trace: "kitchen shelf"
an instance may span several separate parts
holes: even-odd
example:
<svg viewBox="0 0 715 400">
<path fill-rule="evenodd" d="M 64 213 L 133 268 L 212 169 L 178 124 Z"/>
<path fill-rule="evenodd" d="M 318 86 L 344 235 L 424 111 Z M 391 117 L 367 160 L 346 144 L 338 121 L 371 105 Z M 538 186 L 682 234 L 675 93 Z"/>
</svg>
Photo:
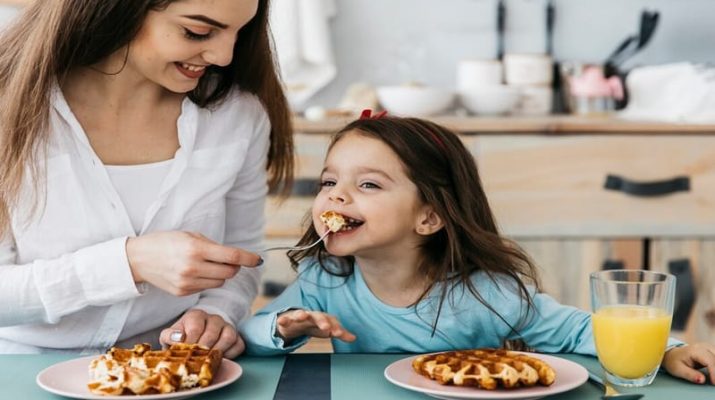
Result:
<svg viewBox="0 0 715 400">
<path fill-rule="evenodd" d="M 566 134 L 570 135 L 587 134 L 614 134 L 621 135 L 635 134 L 658 135 L 669 134 L 710 135 L 715 134 L 715 124 L 687 124 L 623 120 L 615 117 L 548 116 L 540 117 L 472 117 L 438 116 L 427 118 L 437 123 L 464 134 L 548 134 Z M 332 133 L 343 127 L 352 118 L 335 118 L 318 121 L 310 121 L 301 117 L 294 117 L 293 124 L 296 132 L 307 133 Z"/>
</svg>

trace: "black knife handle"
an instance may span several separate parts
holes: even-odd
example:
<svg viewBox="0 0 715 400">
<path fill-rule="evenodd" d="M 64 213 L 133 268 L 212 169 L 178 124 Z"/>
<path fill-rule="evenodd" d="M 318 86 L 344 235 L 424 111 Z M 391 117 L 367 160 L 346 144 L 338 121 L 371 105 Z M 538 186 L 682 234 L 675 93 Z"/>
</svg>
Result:
<svg viewBox="0 0 715 400">
<path fill-rule="evenodd" d="M 668 271 L 676 277 L 675 300 L 672 323 L 672 329 L 680 331 L 685 329 L 690 315 L 696 299 L 696 292 L 690 260 L 686 259 L 679 259 L 668 262 Z"/>
</svg>

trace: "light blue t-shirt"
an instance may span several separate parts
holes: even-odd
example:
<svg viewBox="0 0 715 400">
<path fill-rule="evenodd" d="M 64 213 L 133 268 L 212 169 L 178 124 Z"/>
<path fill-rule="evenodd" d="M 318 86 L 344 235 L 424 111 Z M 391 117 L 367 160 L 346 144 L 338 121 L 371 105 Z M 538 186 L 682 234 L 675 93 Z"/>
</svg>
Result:
<svg viewBox="0 0 715 400">
<path fill-rule="evenodd" d="M 526 304 L 519 296 L 513 280 L 503 277 L 493 281 L 483 272 L 475 273 L 472 278 L 473 284 L 486 303 L 500 313 L 503 320 L 476 299 L 468 289 L 458 286 L 444 301 L 436 329 L 433 335 L 433 327 L 440 289 L 435 289 L 416 307 L 394 307 L 381 302 L 368 288 L 358 265 L 350 277 L 338 277 L 325 272 L 314 259 L 306 259 L 300 264 L 298 279 L 283 292 L 278 298 L 240 326 L 240 331 L 247 345 L 247 354 L 262 355 L 287 353 L 304 344 L 308 337 L 298 338 L 286 345 L 275 333 L 277 314 L 291 308 L 322 311 L 335 316 L 346 329 L 358 337 L 353 343 L 347 343 L 336 339 L 332 340 L 334 351 L 340 353 L 417 353 L 484 347 L 501 347 L 504 339 L 523 339 L 529 347 L 548 353 L 575 353 L 595 355 L 590 314 L 574 307 L 561 305 L 548 295 L 534 292 L 533 287 L 529 288 L 535 308 L 523 324 L 519 325 L 526 310 Z M 519 334 L 514 333 L 510 326 L 518 329 Z"/>
</svg>

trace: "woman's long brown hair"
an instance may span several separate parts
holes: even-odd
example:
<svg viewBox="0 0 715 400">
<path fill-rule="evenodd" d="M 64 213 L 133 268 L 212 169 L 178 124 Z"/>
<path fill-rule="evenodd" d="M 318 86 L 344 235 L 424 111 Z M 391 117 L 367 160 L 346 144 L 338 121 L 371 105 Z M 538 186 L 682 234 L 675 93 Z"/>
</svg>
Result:
<svg viewBox="0 0 715 400">
<path fill-rule="evenodd" d="M 433 325 L 435 330 L 444 301 L 455 288 L 466 287 L 482 303 L 506 323 L 494 307 L 486 302 L 472 283 L 473 274 L 482 271 L 496 284 L 512 283 L 527 306 L 521 322 L 525 321 L 533 307 L 532 297 L 526 286 L 530 284 L 539 289 L 537 270 L 527 255 L 513 242 L 500 235 L 480 179 L 474 159 L 457 135 L 444 127 L 431 122 L 415 118 L 384 117 L 377 119 L 359 119 L 347 125 L 333 137 L 328 151 L 346 135 L 359 134 L 382 141 L 392 149 L 401 161 L 409 178 L 417 186 L 422 201 L 432 206 L 444 223 L 444 228 L 426 239 L 422 246 L 422 261 L 418 271 L 428 279 L 429 284 L 418 302 L 424 299 L 433 288 L 441 287 L 439 306 Z M 295 268 L 301 260 L 313 256 L 326 272 L 339 276 L 350 276 L 354 270 L 354 257 L 337 257 L 339 269 L 326 266 L 325 260 L 330 255 L 322 244 L 304 251 L 292 251 L 287 254 Z M 315 242 L 319 237 L 311 222 L 297 246 L 305 245 Z M 518 327 L 510 327 L 518 334 Z"/>
<path fill-rule="evenodd" d="M 45 148 L 49 134 L 50 94 L 52 87 L 74 68 L 93 65 L 127 45 L 139 31 L 148 12 L 165 8 L 175 0 L 38 0 L 31 3 L 0 36 L 0 237 L 8 233 L 11 211 L 16 206 L 23 182 L 28 181 L 33 184 L 35 197 L 34 204 L 37 209 L 43 186 Z M 280 188 L 283 195 L 290 191 L 294 171 L 293 140 L 289 109 L 277 73 L 268 26 L 269 0 L 260 0 L 256 16 L 242 28 L 235 45 L 232 63 L 225 67 L 211 66 L 188 97 L 199 106 L 208 107 L 223 100 L 234 86 L 254 94 L 263 102 L 271 124 L 270 145 L 268 159 L 269 185 L 271 189 Z"/>
</svg>

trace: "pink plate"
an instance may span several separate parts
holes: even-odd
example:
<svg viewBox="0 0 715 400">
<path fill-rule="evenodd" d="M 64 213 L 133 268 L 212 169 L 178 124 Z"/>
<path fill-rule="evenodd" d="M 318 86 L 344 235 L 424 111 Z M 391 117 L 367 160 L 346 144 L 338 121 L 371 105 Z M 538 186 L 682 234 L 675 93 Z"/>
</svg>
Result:
<svg viewBox="0 0 715 400">
<path fill-rule="evenodd" d="M 389 365 L 385 370 L 384 374 L 387 380 L 396 385 L 407 389 L 424 393 L 433 397 L 444 399 L 536 399 L 571 390 L 583 384 L 588 379 L 588 371 L 580 365 L 571 361 L 556 357 L 543 354 L 524 353 L 538 358 L 548 363 L 556 372 L 556 381 L 549 387 L 539 386 L 507 390 L 502 389 L 492 390 L 485 390 L 474 388 L 442 385 L 415 372 L 412 367 L 412 361 L 419 356 L 414 356 L 399 360 Z"/>
<path fill-rule="evenodd" d="M 54 364 L 40 372 L 36 378 L 37 384 L 46 391 L 59 395 L 72 398 L 99 400 L 126 400 L 133 397 L 143 399 L 181 399 L 206 393 L 233 383 L 242 375 L 242 369 L 240 365 L 233 361 L 224 358 L 217 373 L 211 385 L 204 388 L 198 388 L 172 393 L 135 396 L 109 396 L 92 394 L 87 387 L 89 376 L 89 363 L 98 356 L 88 356 Z"/>
</svg>

